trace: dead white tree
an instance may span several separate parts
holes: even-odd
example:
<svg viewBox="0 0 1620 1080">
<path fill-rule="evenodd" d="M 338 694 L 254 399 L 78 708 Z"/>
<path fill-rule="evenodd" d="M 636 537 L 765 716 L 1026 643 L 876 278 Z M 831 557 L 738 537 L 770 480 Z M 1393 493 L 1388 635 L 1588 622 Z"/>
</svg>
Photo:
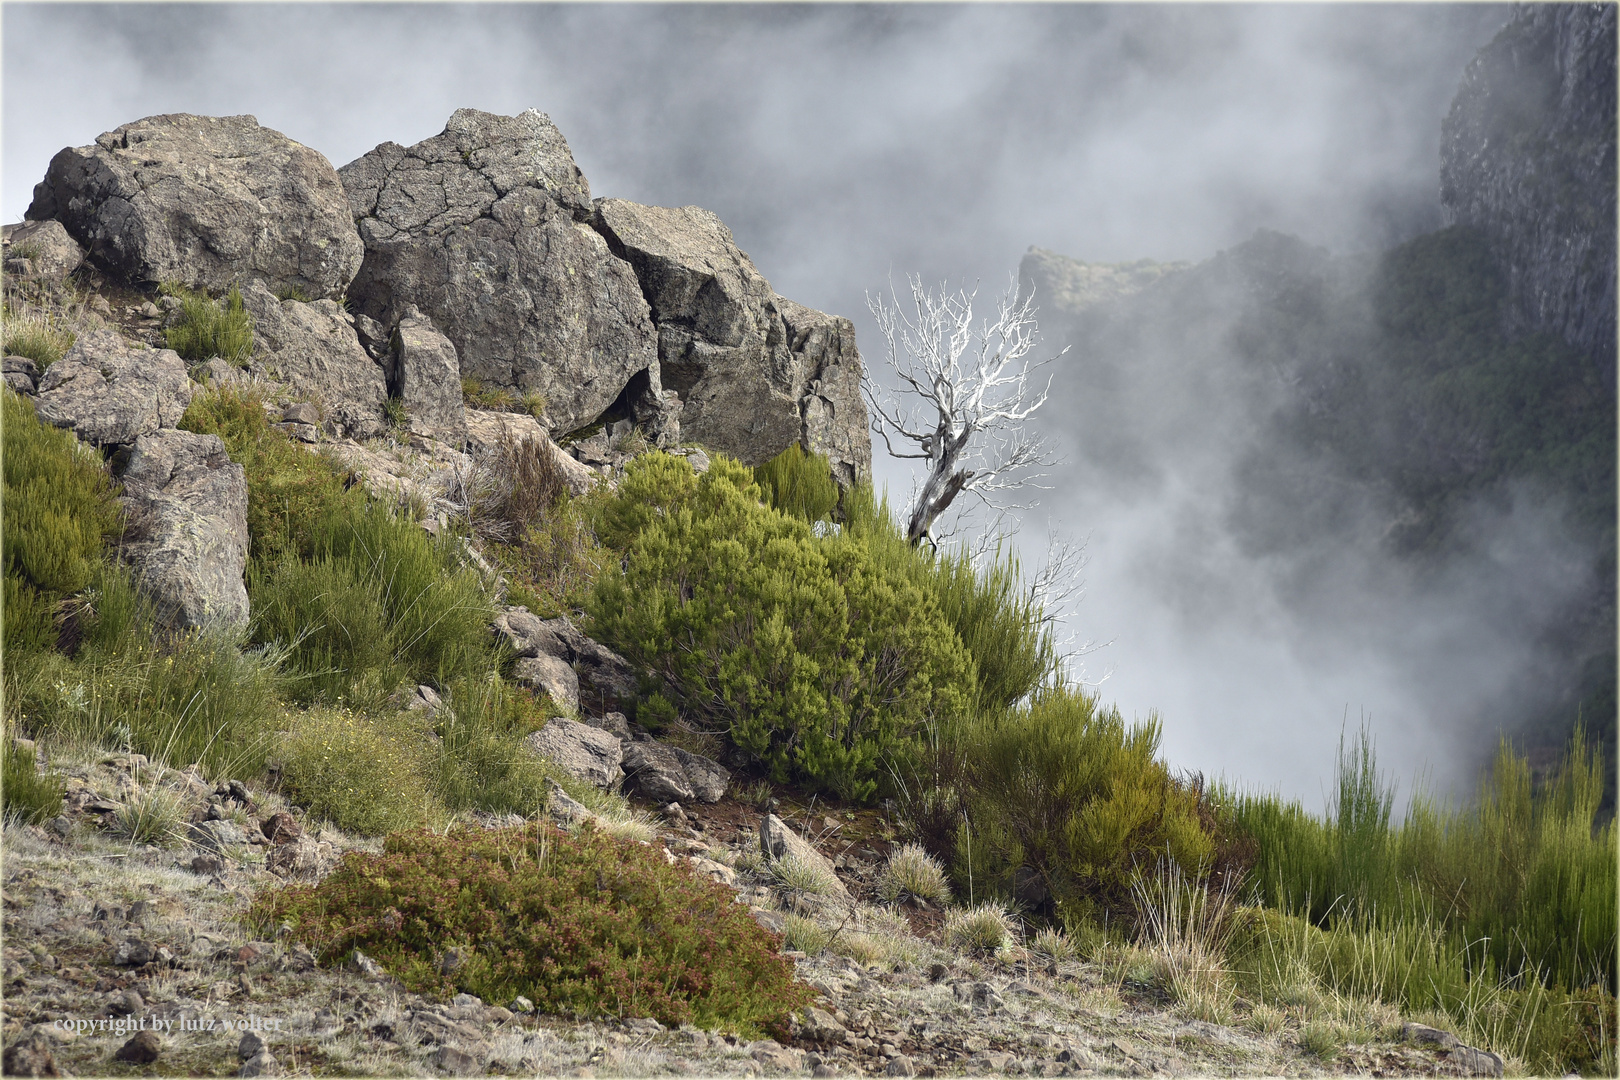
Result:
<svg viewBox="0 0 1620 1080">
<path fill-rule="evenodd" d="M 911 313 L 902 310 L 897 296 L 892 306 L 880 295 L 867 303 L 886 342 L 888 362 L 900 381 L 895 391 L 881 390 L 870 376 L 862 384 L 876 417 L 871 424 L 893 457 L 926 460 L 928 470 L 908 514 L 907 537 L 914 546 L 929 538 L 936 521 L 964 492 L 1005 510 L 1025 507 L 991 500 L 991 493 L 1038 485 L 1039 469 L 1054 465 L 1040 439 L 1025 432 L 1025 421 L 1046 402 L 1051 378 L 1040 384 L 1038 370 L 1063 355 L 1063 351 L 1039 363 L 1029 360 L 1037 332 L 1033 296 L 1020 296 L 1015 281 L 997 302 L 995 319 L 974 325 L 973 304 L 977 290 L 948 293 L 943 285 L 937 294 L 923 288 L 920 277 L 911 276 Z"/>
</svg>

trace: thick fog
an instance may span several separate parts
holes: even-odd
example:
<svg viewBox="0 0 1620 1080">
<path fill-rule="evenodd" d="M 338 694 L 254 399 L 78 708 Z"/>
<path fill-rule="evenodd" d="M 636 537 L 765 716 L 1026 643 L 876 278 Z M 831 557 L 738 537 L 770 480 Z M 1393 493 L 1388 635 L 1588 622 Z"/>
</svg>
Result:
<svg viewBox="0 0 1620 1080">
<path fill-rule="evenodd" d="M 1267 227 L 1343 252 L 1377 250 L 1438 225 L 1439 124 L 1466 63 L 1510 15 L 1499 5 L 905 5 L 901 6 L 39 5 L 8 3 L 3 10 L 3 215 L 19 220 L 53 153 L 139 117 L 163 112 L 249 113 L 343 165 L 385 139 L 408 144 L 438 133 L 454 108 L 546 111 L 564 132 L 595 193 L 661 205 L 699 204 L 718 213 L 779 293 L 855 320 L 865 357 L 881 380 L 883 357 L 864 297 L 911 272 L 999 292 L 1031 244 L 1089 261 L 1203 260 Z M 1161 712 L 1171 764 L 1299 796 L 1319 807 L 1342 722 L 1371 724 L 1385 764 L 1401 777 L 1428 766 L 1446 784 L 1474 767 L 1477 716 L 1456 702 L 1512 693 L 1538 660 L 1508 628 L 1529 599 L 1567 588 L 1580 558 L 1530 559 L 1556 581 L 1523 580 L 1523 597 L 1457 585 L 1409 592 L 1355 542 L 1314 551 L 1302 600 L 1300 557 L 1283 567 L 1224 531 L 1219 503 L 1248 432 L 1242 403 L 1191 430 L 1144 393 L 1143 429 L 1163 434 L 1150 476 L 1075 468 L 1028 518 L 1020 540 L 1037 559 L 1049 528 L 1090 539 L 1087 596 L 1067 617 L 1074 635 L 1113 643 L 1086 658 L 1086 671 L 1129 716 Z M 1504 551 L 1564 553 L 1569 546 L 1529 495 L 1525 506 L 1485 523 Z M 1084 384 L 1066 383 L 1043 419 L 1060 438 Z M 878 446 L 878 477 L 903 501 L 911 480 Z"/>
</svg>

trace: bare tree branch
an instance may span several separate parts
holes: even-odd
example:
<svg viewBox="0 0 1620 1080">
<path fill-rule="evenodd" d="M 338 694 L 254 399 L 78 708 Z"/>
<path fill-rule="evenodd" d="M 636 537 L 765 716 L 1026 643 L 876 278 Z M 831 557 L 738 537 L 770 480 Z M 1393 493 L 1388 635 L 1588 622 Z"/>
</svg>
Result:
<svg viewBox="0 0 1620 1080">
<path fill-rule="evenodd" d="M 900 382 L 896 392 L 881 391 L 869 377 L 862 385 L 875 417 L 872 426 L 894 457 L 926 459 L 929 468 L 907 516 L 907 539 L 915 545 L 930 537 L 936 522 L 965 491 L 989 503 L 988 493 L 1034 485 L 1040 470 L 1057 464 L 1038 439 L 1024 434 L 1022 424 L 1047 401 L 1051 381 L 1038 385 L 1037 371 L 1064 353 L 1039 362 L 1029 361 L 1037 330 L 1032 296 L 1020 296 L 1015 281 L 996 303 L 996 318 L 974 325 L 973 304 L 977 292 L 930 292 L 912 275 L 909 313 L 881 297 L 868 297 L 868 305 L 886 342 L 888 362 Z M 896 451 L 895 443 L 915 443 L 915 450 Z M 914 419 L 905 399 L 911 399 L 922 415 Z"/>
</svg>

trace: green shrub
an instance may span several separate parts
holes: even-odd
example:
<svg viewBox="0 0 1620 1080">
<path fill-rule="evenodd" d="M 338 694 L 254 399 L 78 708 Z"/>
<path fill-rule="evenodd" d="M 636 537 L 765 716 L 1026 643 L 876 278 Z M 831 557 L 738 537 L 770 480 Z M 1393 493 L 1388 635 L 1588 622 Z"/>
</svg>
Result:
<svg viewBox="0 0 1620 1080">
<path fill-rule="evenodd" d="M 111 824 L 115 834 L 133 844 L 148 844 L 168 847 L 180 840 L 179 829 L 184 817 L 185 806 L 180 795 L 151 782 L 132 794 L 112 816 Z"/>
<path fill-rule="evenodd" d="M 932 775 L 921 782 L 938 790 L 913 794 L 909 801 L 913 825 L 926 844 L 949 854 L 950 874 L 959 893 L 1013 897 L 1019 869 L 1036 877 L 1066 922 L 1076 925 L 1097 915 L 1127 915 L 1135 909 L 1129 892 L 1139 866 L 1150 866 L 1167 856 L 1191 875 L 1203 873 L 1215 852 L 1214 838 L 1201 820 L 1198 793 L 1175 779 L 1155 756 L 1160 735 L 1156 720 L 1127 728 L 1116 709 L 1104 709 L 1094 694 L 1060 688 L 1042 693 L 1028 707 L 982 715 L 941 732 Z"/>
<path fill-rule="evenodd" d="M 0 735 L 0 794 L 3 798 L 4 813 L 8 819 L 15 817 L 24 822 L 37 824 L 60 814 L 63 804 L 64 778 L 55 772 L 39 773 L 34 749 L 18 747 L 10 737 Z"/>
<path fill-rule="evenodd" d="M 526 736 L 545 725 L 547 718 L 532 696 L 493 676 L 479 680 L 460 678 L 445 696 L 447 708 L 435 718 L 435 731 L 440 740 L 437 756 L 436 791 L 448 810 L 475 810 L 531 816 L 546 808 L 550 770 L 524 743 Z"/>
<path fill-rule="evenodd" d="M 304 700 L 329 700 L 359 694 L 361 703 L 373 707 L 403 680 L 445 686 L 458 676 L 486 672 L 493 660 L 487 627 L 495 612 L 476 570 L 461 565 L 455 537 L 435 538 L 382 503 L 351 498 L 337 500 L 325 507 L 305 538 L 310 561 L 299 561 L 286 551 L 275 565 L 250 567 L 248 587 L 256 613 L 253 634 L 258 641 L 285 643 L 291 668 L 304 676 L 299 693 Z"/>
<path fill-rule="evenodd" d="M 176 323 L 165 331 L 165 344 L 189 363 L 199 363 L 217 356 L 230 363 L 240 365 L 246 362 L 253 350 L 253 326 L 239 289 L 233 285 L 222 303 L 212 300 L 204 293 L 175 289 L 168 290 L 170 295 L 178 295 L 182 301 L 181 314 Z"/>
<path fill-rule="evenodd" d="M 909 743 L 929 718 L 962 709 L 972 686 L 972 663 L 928 594 L 902 573 L 886 572 L 860 541 L 844 535 L 817 540 L 806 523 L 763 505 L 749 470 L 721 456 L 700 479 L 683 460 L 654 452 L 631 462 L 617 494 L 596 512 L 597 530 L 604 543 L 623 551 L 624 572 L 599 575 L 586 604 L 599 637 L 661 678 L 685 712 L 705 729 L 727 729 L 733 742 L 764 763 L 779 783 L 791 776 L 849 799 L 871 799 L 890 757 L 909 753 Z"/>
<path fill-rule="evenodd" d="M 799 443 L 794 443 L 770 461 L 755 467 L 754 477 L 771 505 L 786 514 L 811 522 L 827 520 L 836 508 L 839 500 L 839 488 L 832 475 L 830 463 L 824 455 L 806 453 Z"/>
<path fill-rule="evenodd" d="M 178 426 L 184 430 L 220 436 L 232 461 L 244 465 L 248 486 L 248 526 L 251 555 L 262 563 L 274 563 L 285 551 L 307 556 L 317 521 L 339 500 L 364 498 L 359 491 L 344 493 L 344 471 L 323 455 L 313 454 L 272 426 L 264 413 L 262 397 L 255 392 L 226 387 L 196 394 Z"/>
<path fill-rule="evenodd" d="M 549 826 L 458 835 L 397 834 L 386 839 L 383 855 L 350 854 L 320 885 L 288 888 L 256 900 L 251 914 L 265 927 L 291 922 L 293 937 L 308 944 L 323 962 L 335 962 L 359 948 L 417 992 L 447 994 L 457 990 L 500 1002 L 523 994 L 544 1012 L 613 1017 L 650 1016 L 667 1025 L 725 1026 L 749 1035 L 762 1028 L 785 1036 L 790 1013 L 812 1001 L 813 992 L 793 982 L 791 965 L 777 954 L 774 939 L 754 922 L 729 889 L 702 878 L 684 864 L 670 865 L 656 848 L 588 832 L 574 838 Z M 439 974 L 438 962 L 448 949 L 457 949 L 465 959 L 450 977 Z"/>
<path fill-rule="evenodd" d="M 86 646 L 73 663 L 59 657 L 50 662 L 23 665 L 8 674 L 19 720 L 39 735 L 84 748 L 125 747 L 167 764 L 200 762 L 210 774 L 250 775 L 264 766 L 269 742 L 281 719 L 280 697 L 287 683 L 280 670 L 281 655 L 273 650 L 240 648 L 236 636 L 223 633 L 195 633 L 166 637 L 156 634 L 148 612 L 142 612 L 123 636 L 112 643 Z"/>
<path fill-rule="evenodd" d="M 3 427 L 4 529 L 0 531 L 0 549 L 4 560 L 5 646 L 9 658 L 51 647 L 58 640 L 54 619 L 63 600 L 88 586 L 102 559 L 103 545 L 119 533 L 122 521 L 114 486 L 95 452 L 70 433 L 40 422 L 29 403 L 8 389 L 0 391 Z"/>
<path fill-rule="evenodd" d="M 5 355 L 21 356 L 33 360 L 41 373 L 58 361 L 74 344 L 77 336 L 48 314 L 30 311 L 13 314 L 8 304 L 0 321 L 0 330 Z"/>
<path fill-rule="evenodd" d="M 282 777 L 288 798 L 313 816 L 324 819 L 342 829 L 366 836 L 428 825 L 440 816 L 428 782 L 428 729 L 414 714 L 366 715 L 339 708 L 323 707 L 292 716 L 293 730 L 281 745 Z"/>
<path fill-rule="evenodd" d="M 950 888 L 945 876 L 944 867 L 918 844 L 906 844 L 893 851 L 879 878 L 878 891 L 884 900 L 891 903 L 911 897 L 942 905 L 950 900 Z"/>
</svg>

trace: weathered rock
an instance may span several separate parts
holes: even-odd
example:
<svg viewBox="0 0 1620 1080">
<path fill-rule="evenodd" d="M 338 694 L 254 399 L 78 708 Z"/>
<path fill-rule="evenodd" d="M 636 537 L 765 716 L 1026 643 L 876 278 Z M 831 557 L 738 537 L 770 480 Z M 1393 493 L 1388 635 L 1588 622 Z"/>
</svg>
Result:
<svg viewBox="0 0 1620 1080">
<path fill-rule="evenodd" d="M 571 710 L 577 710 L 579 706 L 579 678 L 567 662 L 556 657 L 542 656 L 518 658 L 514 666 L 514 677 L 519 684 L 545 692 L 553 702 Z"/>
<path fill-rule="evenodd" d="M 794 858 L 804 863 L 820 866 L 825 869 L 827 879 L 834 884 L 833 894 L 840 899 L 849 900 L 849 892 L 837 875 L 834 866 L 812 844 L 792 831 L 781 818 L 773 814 L 762 815 L 759 829 L 761 849 L 766 858 L 773 861 L 788 858 Z"/>
<path fill-rule="evenodd" d="M 443 701 L 434 689 L 424 684 L 419 684 L 411 694 L 406 704 L 407 710 L 412 711 L 424 712 L 431 716 L 435 716 L 444 708 Z"/>
<path fill-rule="evenodd" d="M 623 766 L 630 784 L 647 797 L 659 802 L 686 801 L 716 802 L 724 795 L 729 779 L 729 771 L 710 759 L 663 743 L 649 741 L 626 743 L 623 753 Z"/>
<path fill-rule="evenodd" d="M 548 623 L 557 621 L 543 620 L 529 612 L 524 606 L 507 607 L 495 620 L 490 629 L 498 636 L 504 639 L 518 657 L 551 656 L 567 661 L 573 653 Z"/>
<path fill-rule="evenodd" d="M 238 1060 L 245 1061 L 254 1057 L 265 1050 L 265 1044 L 262 1038 L 255 1032 L 249 1031 L 244 1033 L 239 1041 L 237 1049 Z"/>
<path fill-rule="evenodd" d="M 492 388 L 543 394 L 553 431 L 568 431 L 592 422 L 618 398 L 633 376 L 656 363 L 655 334 L 636 275 L 585 221 L 590 215 L 589 189 L 561 133 L 544 114 L 531 110 L 510 118 L 463 108 L 452 115 L 443 133 L 409 148 L 386 142 L 339 171 L 367 253 L 349 292 L 365 315 L 392 326 L 409 303 L 418 307 L 457 348 L 461 372 Z"/>
<path fill-rule="evenodd" d="M 111 331 L 102 330 L 81 334 L 62 359 L 49 367 L 40 380 L 36 411 L 43 420 L 58 427 L 71 428 L 81 440 L 98 446 L 131 444 L 141 435 L 175 426 L 190 403 L 192 388 L 183 362 L 175 351 L 138 348 Z"/>
<path fill-rule="evenodd" d="M 616 784 L 624 776 L 621 768 L 622 752 L 619 740 L 610 734 L 585 724 L 563 718 L 552 718 L 544 728 L 530 735 L 526 741 L 528 746 L 572 775 L 605 790 Z"/>
<path fill-rule="evenodd" d="M 1504 1064 L 1502 1058 L 1492 1052 L 1460 1044 L 1449 1051 L 1445 1062 L 1450 1068 L 1465 1076 L 1499 1078 L 1503 1076 Z"/>
<path fill-rule="evenodd" d="M 551 440 L 545 428 L 531 415 L 524 413 L 510 413 L 468 409 L 465 414 L 469 450 L 476 459 L 490 462 L 501 450 L 504 442 L 516 446 L 531 440 L 540 442 L 548 448 L 570 494 L 577 496 L 588 493 L 596 487 L 600 479 L 599 474 L 560 450 Z"/>
<path fill-rule="evenodd" d="M 3 1055 L 3 1073 L 9 1077 L 58 1077 L 64 1075 L 55 1061 L 52 1041 L 40 1031 L 31 1031 L 25 1037 L 8 1042 Z"/>
<path fill-rule="evenodd" d="M 786 326 L 788 346 L 804 379 L 800 390 L 801 444 L 808 452 L 826 455 L 840 486 L 846 488 L 871 480 L 871 444 L 867 413 L 861 390 L 863 363 L 856 347 L 854 325 L 849 319 L 820 312 L 778 295 L 774 299 Z"/>
<path fill-rule="evenodd" d="M 114 1055 L 116 1060 L 130 1062 L 136 1064 L 148 1064 L 157 1060 L 162 1050 L 161 1039 L 152 1031 L 143 1031 L 138 1033 L 124 1044 Z"/>
<path fill-rule="evenodd" d="M 263 1050 L 245 1060 L 236 1074 L 240 1077 L 274 1077 L 282 1075 L 280 1065 L 274 1056 L 267 1050 Z"/>
<path fill-rule="evenodd" d="M 28 358 L 19 356 L 6 356 L 3 360 L 3 374 L 5 384 L 17 393 L 31 396 L 37 393 L 38 369 L 34 361 Z"/>
<path fill-rule="evenodd" d="M 1406 1041 L 1421 1045 L 1432 1045 L 1444 1049 L 1454 1047 L 1459 1044 L 1457 1039 L 1452 1033 L 1425 1025 L 1408 1022 L 1402 1026 L 1402 1038 Z"/>
<path fill-rule="evenodd" d="M 225 855 L 231 847 L 247 843 L 247 838 L 240 828 L 230 821 L 220 820 L 212 820 L 191 823 L 188 828 L 187 839 L 199 847 L 219 855 Z"/>
<path fill-rule="evenodd" d="M 817 1042 L 832 1043 L 843 1043 L 848 1034 L 844 1026 L 837 1021 L 832 1014 L 813 1006 L 804 1009 L 801 1020 L 801 1033 L 804 1038 Z"/>
<path fill-rule="evenodd" d="M 291 843 L 303 836 L 303 831 L 291 815 L 284 812 L 279 812 L 272 815 L 261 824 L 261 833 L 274 845 Z"/>
<path fill-rule="evenodd" d="M 885 1067 L 885 1075 L 893 1077 L 914 1077 L 917 1071 L 915 1064 L 910 1057 L 901 1054 L 889 1059 Z"/>
<path fill-rule="evenodd" d="M 550 781 L 547 811 L 554 819 L 566 825 L 595 818 L 595 814 L 584 805 L 567 794 L 555 781 Z"/>
<path fill-rule="evenodd" d="M 346 312 L 334 301 L 324 299 L 306 303 L 294 300 L 281 300 L 261 283 L 252 282 L 242 290 L 243 302 L 254 323 L 255 359 L 270 376 L 286 384 L 297 397 L 317 400 L 324 409 L 327 429 L 336 436 L 363 439 L 381 434 L 385 428 L 383 408 L 389 392 L 383 370 L 364 350 Z"/>
<path fill-rule="evenodd" d="M 78 268 L 84 260 L 85 252 L 59 221 L 47 220 L 8 225 L 1 229 L 8 258 L 18 251 L 26 250 L 33 274 L 53 279 L 61 279 Z"/>
<path fill-rule="evenodd" d="M 54 157 L 25 217 L 32 220 L 58 219 L 98 264 L 130 282 L 146 285 L 170 279 L 218 293 L 234 282 L 262 281 L 275 291 L 297 288 L 310 297 L 339 297 L 359 266 L 363 253 L 337 173 L 321 154 L 259 124 L 253 116 L 212 117 L 174 114 L 144 118 L 99 136 L 94 145 L 64 149 Z"/>
<path fill-rule="evenodd" d="M 220 437 L 168 429 L 138 436 L 123 477 L 127 518 L 122 553 L 135 569 L 139 589 L 153 603 L 158 620 L 172 629 L 243 626 L 249 618 L 249 602 L 243 579 L 248 549 L 246 478 L 243 466 L 230 461 Z"/>
<path fill-rule="evenodd" d="M 784 1046 L 773 1040 L 760 1040 L 748 1045 L 748 1050 L 751 1057 L 762 1066 L 788 1071 L 797 1072 L 801 1069 L 804 1058 L 802 1051 Z"/>
<path fill-rule="evenodd" d="M 338 853 L 331 843 L 316 840 L 305 834 L 287 843 L 273 846 L 267 854 L 265 862 L 266 869 L 278 876 L 289 878 L 315 876 L 322 874 L 335 863 Z"/>
<path fill-rule="evenodd" d="M 405 305 L 391 339 L 389 392 L 403 402 L 408 412 L 410 431 L 460 447 L 467 439 L 467 427 L 458 357 L 454 345 L 413 305 Z"/>
<path fill-rule="evenodd" d="M 455 1047 L 443 1045 L 436 1050 L 430 1059 L 434 1072 L 439 1075 L 474 1075 L 483 1072 L 483 1064 L 480 1058 Z"/>
</svg>

